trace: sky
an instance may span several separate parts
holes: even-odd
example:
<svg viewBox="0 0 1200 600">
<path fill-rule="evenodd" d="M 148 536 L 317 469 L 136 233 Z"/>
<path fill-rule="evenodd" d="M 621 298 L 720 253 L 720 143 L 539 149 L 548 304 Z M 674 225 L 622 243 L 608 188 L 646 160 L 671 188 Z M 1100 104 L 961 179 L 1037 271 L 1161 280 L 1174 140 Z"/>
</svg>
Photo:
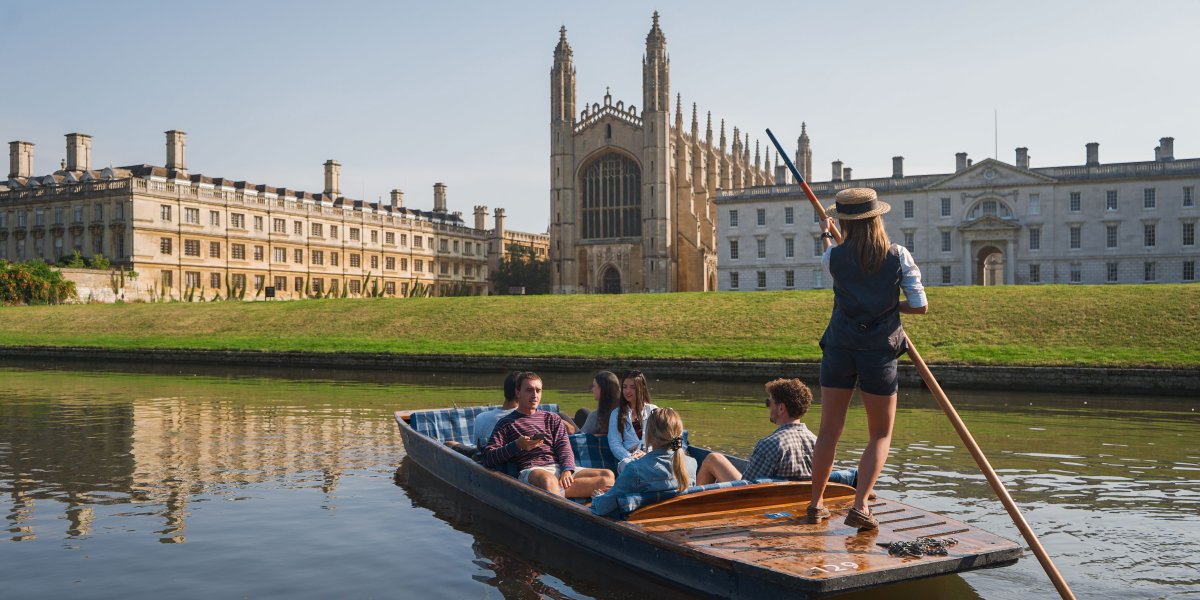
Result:
<svg viewBox="0 0 1200 600">
<path fill-rule="evenodd" d="M 566 26 L 577 69 L 577 107 L 601 101 L 607 87 L 616 100 L 641 105 L 641 60 L 653 10 L 659 10 L 671 63 L 671 93 L 681 93 L 689 126 L 692 102 L 708 112 L 769 145 L 764 132 L 769 126 L 791 151 L 805 121 L 814 150 L 813 180 L 828 181 L 833 159 L 854 168 L 854 179 L 890 176 L 893 156 L 905 156 L 905 174 L 952 173 L 956 152 L 1014 163 L 1014 147 L 1028 147 L 1033 167 L 1083 164 L 1087 142 L 1099 142 L 1101 163 L 1150 160 L 1160 137 L 1173 136 L 1176 158 L 1200 157 L 1200 52 L 1195 48 L 1200 1 L 1015 0 L 999 3 L 921 1 L 854 2 L 768 1 L 745 3 L 688 0 L 577 2 L 538 0 L 511 2 L 109 1 L 0 0 L 0 55 L 6 63 L 5 90 L 0 96 L 0 138 L 35 142 L 35 171 L 40 175 L 58 169 L 70 131 L 93 135 L 92 166 L 165 163 L 165 130 L 186 131 L 189 172 L 311 192 L 323 191 L 323 163 L 330 158 L 341 162 L 343 195 L 386 202 L 390 189 L 403 189 L 406 206 L 431 209 L 434 182 L 448 185 L 448 207 L 470 218 L 475 205 L 506 208 L 509 229 L 545 232 L 549 214 L 549 73 L 560 26 Z"/>
</svg>

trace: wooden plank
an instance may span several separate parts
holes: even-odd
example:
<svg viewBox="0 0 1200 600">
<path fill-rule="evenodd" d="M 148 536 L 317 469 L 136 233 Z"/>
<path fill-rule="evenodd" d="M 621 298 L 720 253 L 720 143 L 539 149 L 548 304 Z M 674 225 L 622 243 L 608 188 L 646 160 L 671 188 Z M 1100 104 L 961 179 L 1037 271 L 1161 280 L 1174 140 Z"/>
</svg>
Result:
<svg viewBox="0 0 1200 600">
<path fill-rule="evenodd" d="M 413 410 L 401 410 L 394 413 L 395 417 L 398 422 L 402 421 L 407 422 L 409 421 L 412 414 L 419 411 Z"/>
<path fill-rule="evenodd" d="M 675 497 L 637 510 L 628 517 L 628 521 L 637 522 L 686 516 L 692 517 L 715 514 L 724 514 L 750 509 L 793 504 L 799 498 L 809 498 L 811 494 L 811 482 L 776 482 L 705 491 Z M 854 487 L 830 482 L 825 490 L 825 499 L 855 495 Z"/>
</svg>

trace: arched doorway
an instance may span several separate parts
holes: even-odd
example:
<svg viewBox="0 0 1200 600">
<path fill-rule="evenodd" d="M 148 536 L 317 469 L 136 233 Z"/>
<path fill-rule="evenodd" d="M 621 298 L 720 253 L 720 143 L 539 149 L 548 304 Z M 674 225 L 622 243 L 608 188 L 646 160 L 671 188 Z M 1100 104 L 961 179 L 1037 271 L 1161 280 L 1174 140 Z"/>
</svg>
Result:
<svg viewBox="0 0 1200 600">
<path fill-rule="evenodd" d="M 997 247 L 988 245 L 980 249 L 977 255 L 975 280 L 977 285 L 1004 285 L 1005 258 L 1003 252 Z"/>
<path fill-rule="evenodd" d="M 601 281 L 601 289 L 602 293 L 613 294 L 618 294 L 622 292 L 620 276 L 619 273 L 615 267 L 609 266 L 604 272 Z"/>
<path fill-rule="evenodd" d="M 710 272 L 708 276 L 708 280 L 706 291 L 717 291 L 717 286 L 716 275 Z"/>
</svg>

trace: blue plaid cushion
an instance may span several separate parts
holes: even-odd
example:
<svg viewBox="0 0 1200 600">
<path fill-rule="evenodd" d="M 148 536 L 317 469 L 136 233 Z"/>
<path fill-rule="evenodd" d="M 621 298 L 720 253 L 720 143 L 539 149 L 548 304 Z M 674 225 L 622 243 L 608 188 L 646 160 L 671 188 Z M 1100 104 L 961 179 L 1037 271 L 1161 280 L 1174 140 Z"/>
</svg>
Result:
<svg viewBox="0 0 1200 600">
<path fill-rule="evenodd" d="M 705 491 L 745 486 L 757 483 L 765 483 L 773 481 L 769 479 L 760 479 L 753 481 L 738 480 L 727 482 L 710 484 L 702 486 L 692 486 L 681 492 L 671 490 L 660 492 L 622 494 L 617 499 L 618 514 L 622 519 L 642 507 L 673 498 L 679 496 Z"/>
<path fill-rule="evenodd" d="M 576 434 L 569 437 L 576 464 L 579 468 L 603 468 L 612 470 L 615 474 L 617 461 L 610 448 L 606 436 L 587 434 Z"/>
<path fill-rule="evenodd" d="M 496 405 L 489 406 L 474 406 L 413 412 L 410 418 L 410 424 L 414 430 L 421 434 L 435 439 L 441 442 L 454 441 L 462 443 L 471 443 L 471 436 L 475 419 L 480 413 L 499 407 Z M 556 404 L 543 404 L 538 409 L 557 413 L 558 408 Z"/>
</svg>

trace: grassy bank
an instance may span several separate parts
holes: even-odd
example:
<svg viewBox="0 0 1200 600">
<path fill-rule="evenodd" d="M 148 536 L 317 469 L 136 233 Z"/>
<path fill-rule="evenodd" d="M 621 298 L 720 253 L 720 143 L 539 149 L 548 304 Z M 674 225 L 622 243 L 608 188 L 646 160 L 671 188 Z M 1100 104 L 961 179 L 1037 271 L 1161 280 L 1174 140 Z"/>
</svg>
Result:
<svg viewBox="0 0 1200 600">
<path fill-rule="evenodd" d="M 0 308 L 0 344 L 116 348 L 164 348 L 478 355 L 789 360 L 818 361 L 821 353 L 817 344 L 828 318 L 833 295 L 825 289 L 795 292 L 381 299 L 185 304 L 137 304 Z M 1200 366 L 1200 285 L 1121 285 L 1117 286 L 1029 286 L 929 288 L 930 314 L 905 317 L 906 328 L 928 362 L 1010 365 Z"/>
</svg>

